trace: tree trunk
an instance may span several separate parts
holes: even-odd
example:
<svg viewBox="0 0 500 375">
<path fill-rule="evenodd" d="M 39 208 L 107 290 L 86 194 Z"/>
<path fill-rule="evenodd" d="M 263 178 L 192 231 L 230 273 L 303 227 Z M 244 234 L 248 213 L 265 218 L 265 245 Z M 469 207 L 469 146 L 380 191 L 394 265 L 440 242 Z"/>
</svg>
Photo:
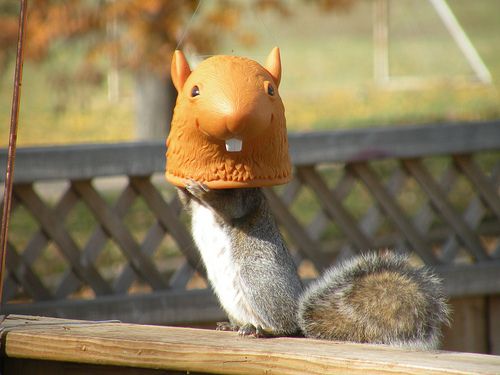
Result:
<svg viewBox="0 0 500 375">
<path fill-rule="evenodd" d="M 139 140 L 158 140 L 165 139 L 168 133 L 172 116 L 172 111 L 175 103 L 176 95 L 176 91 L 172 84 L 170 77 L 163 77 L 156 73 L 151 71 L 141 71 L 136 73 L 135 80 L 136 118 L 136 138 Z"/>
</svg>

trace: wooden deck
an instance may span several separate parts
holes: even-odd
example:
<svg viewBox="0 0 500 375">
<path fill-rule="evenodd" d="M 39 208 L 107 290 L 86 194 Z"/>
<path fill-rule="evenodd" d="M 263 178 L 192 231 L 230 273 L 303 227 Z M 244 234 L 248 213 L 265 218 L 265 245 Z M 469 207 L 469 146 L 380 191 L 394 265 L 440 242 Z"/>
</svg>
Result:
<svg viewBox="0 0 500 375">
<path fill-rule="evenodd" d="M 424 374 L 500 374 L 500 356 L 437 351 L 423 352 L 383 346 L 333 342 L 295 338 L 256 339 L 239 337 L 236 333 L 184 328 L 103 322 L 82 321 L 15 315 L 9 315 L 0 325 L 0 333 L 2 345 L 2 374 L 87 373 L 153 374 L 166 373 L 273 374 Z"/>
</svg>

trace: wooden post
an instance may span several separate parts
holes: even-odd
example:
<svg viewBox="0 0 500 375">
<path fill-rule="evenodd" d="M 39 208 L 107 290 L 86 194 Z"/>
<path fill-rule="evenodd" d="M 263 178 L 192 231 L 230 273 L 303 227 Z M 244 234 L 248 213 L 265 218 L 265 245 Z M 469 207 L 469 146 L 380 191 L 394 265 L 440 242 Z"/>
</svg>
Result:
<svg viewBox="0 0 500 375">
<path fill-rule="evenodd" d="M 443 349 L 449 350 L 465 352 L 484 353 L 488 353 L 486 310 L 486 297 L 466 297 L 464 298 L 455 298 L 450 301 L 452 316 L 451 326 L 444 329 L 443 336 Z"/>
<path fill-rule="evenodd" d="M 389 50 L 388 52 L 389 44 L 389 28 L 388 19 L 389 7 L 388 0 L 374 0 L 373 5 L 373 30 L 374 52 L 374 79 L 376 84 L 383 85 L 389 83 Z"/>
<path fill-rule="evenodd" d="M 487 325 L 489 330 L 488 334 L 489 342 L 489 350 L 490 354 L 500 355 L 500 299 L 500 295 L 493 295 L 488 298 L 488 318 L 489 320 Z"/>
<path fill-rule="evenodd" d="M 446 1 L 447 0 L 429 0 L 431 4 L 435 9 L 450 34 L 461 51 L 464 55 L 480 82 L 487 84 L 492 84 L 492 79 L 491 74 L 475 48 L 453 13 Z"/>
</svg>

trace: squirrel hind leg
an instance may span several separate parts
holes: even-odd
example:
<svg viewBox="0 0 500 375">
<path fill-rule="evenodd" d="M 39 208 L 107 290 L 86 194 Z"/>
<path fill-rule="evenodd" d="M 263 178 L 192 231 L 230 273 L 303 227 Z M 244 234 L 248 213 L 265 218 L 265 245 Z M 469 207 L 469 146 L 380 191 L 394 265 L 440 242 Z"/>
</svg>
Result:
<svg viewBox="0 0 500 375">
<path fill-rule="evenodd" d="M 373 252 L 352 259 L 327 271 L 324 276 L 310 286 L 302 297 L 299 306 L 299 325 L 307 337 L 358 342 L 378 343 L 424 349 L 434 349 L 439 341 L 441 324 L 448 323 L 448 310 L 439 280 L 424 268 L 417 269 L 410 266 L 405 257 L 392 254 L 378 255 Z"/>
</svg>

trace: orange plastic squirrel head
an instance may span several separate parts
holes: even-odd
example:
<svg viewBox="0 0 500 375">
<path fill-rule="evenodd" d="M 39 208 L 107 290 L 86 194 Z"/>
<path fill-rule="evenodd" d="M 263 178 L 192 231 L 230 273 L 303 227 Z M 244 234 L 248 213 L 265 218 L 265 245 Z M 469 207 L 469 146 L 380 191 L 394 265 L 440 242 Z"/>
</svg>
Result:
<svg viewBox="0 0 500 375">
<path fill-rule="evenodd" d="M 279 48 L 274 48 L 269 55 L 264 67 L 250 59 L 232 56 L 215 56 L 205 60 L 192 72 L 182 51 L 175 51 L 171 67 L 172 80 L 178 92 L 178 96 L 167 142 L 167 156 L 166 179 L 175 185 L 183 187 L 191 180 L 199 181 L 212 189 L 269 186 L 288 182 L 291 177 L 291 165 L 289 157 L 284 107 L 278 91 L 281 75 L 281 66 Z"/>
</svg>

